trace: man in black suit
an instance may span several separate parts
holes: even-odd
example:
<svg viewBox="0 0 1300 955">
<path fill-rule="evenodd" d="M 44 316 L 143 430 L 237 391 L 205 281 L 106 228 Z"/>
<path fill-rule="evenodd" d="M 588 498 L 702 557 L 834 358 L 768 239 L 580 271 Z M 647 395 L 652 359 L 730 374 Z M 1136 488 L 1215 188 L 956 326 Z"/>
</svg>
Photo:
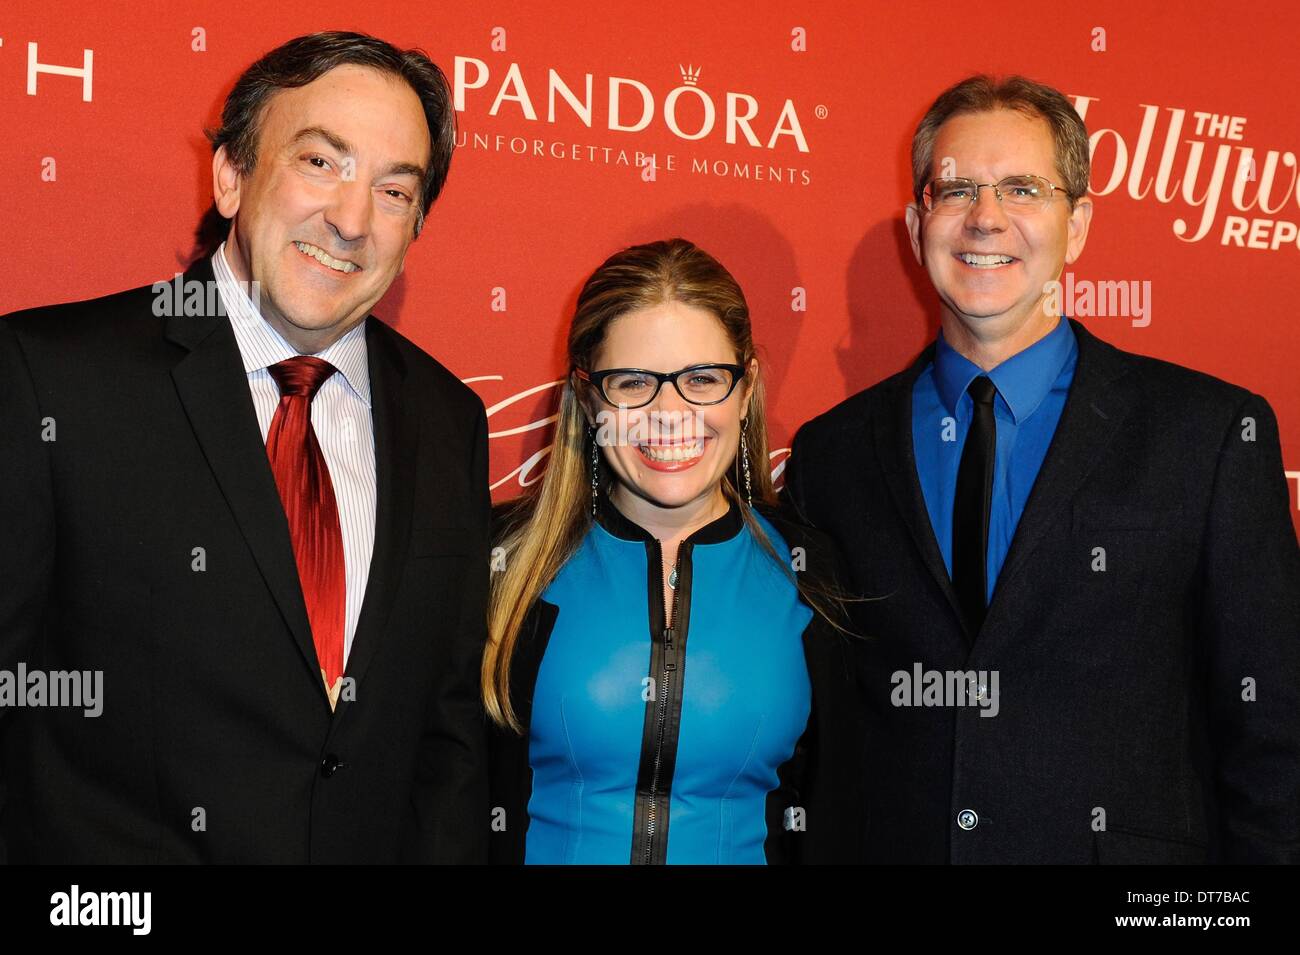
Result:
<svg viewBox="0 0 1300 955">
<path fill-rule="evenodd" d="M 329 33 L 298 38 L 264 56 L 234 86 L 213 139 L 214 205 L 231 223 L 227 241 L 176 280 L 89 301 L 18 312 L 0 323 L 0 664 L 13 692 L 0 712 L 0 853 L 13 862 L 482 862 L 487 856 L 486 740 L 478 689 L 488 578 L 487 428 L 483 403 L 447 369 L 368 313 L 392 283 L 446 176 L 455 137 L 447 80 L 426 57 L 359 34 Z M 47 692 L 59 679 L 82 694 Z"/>
<path fill-rule="evenodd" d="M 1300 557 L 1289 515 L 1276 420 L 1264 398 L 1204 374 L 1118 350 L 1060 314 L 1056 281 L 1083 250 L 1090 218 L 1087 131 L 1061 93 L 1028 80 L 972 77 L 939 96 L 912 140 L 914 201 L 906 213 L 912 244 L 942 303 L 940 336 L 909 369 L 853 396 L 799 429 L 787 467 L 785 494 L 809 521 L 833 534 L 850 562 L 854 591 L 876 599 L 854 604 L 858 629 L 869 637 L 862 673 L 872 723 L 867 770 L 869 823 L 864 858 L 885 863 L 1300 862 Z"/>
</svg>

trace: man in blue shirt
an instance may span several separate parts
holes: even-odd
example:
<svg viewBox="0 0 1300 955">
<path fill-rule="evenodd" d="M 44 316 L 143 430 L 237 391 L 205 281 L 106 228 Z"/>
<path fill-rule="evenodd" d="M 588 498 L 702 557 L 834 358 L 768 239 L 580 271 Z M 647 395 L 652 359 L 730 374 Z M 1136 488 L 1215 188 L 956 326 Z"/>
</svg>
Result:
<svg viewBox="0 0 1300 955">
<path fill-rule="evenodd" d="M 846 556 L 854 592 L 876 599 L 853 603 L 856 627 L 866 635 L 861 679 L 870 713 L 866 862 L 1298 862 L 1300 855 L 1300 556 L 1291 524 L 1276 421 L 1264 398 L 1204 374 L 1114 349 L 1053 308 L 1062 270 L 1082 254 L 1091 218 L 1088 133 L 1076 111 L 1058 91 L 1017 76 L 1001 82 L 977 75 L 942 93 L 921 121 L 912 143 L 914 200 L 905 213 L 913 249 L 941 302 L 941 335 L 909 369 L 853 396 L 799 429 L 786 470 L 785 495 L 804 519 L 830 533 Z"/>
</svg>

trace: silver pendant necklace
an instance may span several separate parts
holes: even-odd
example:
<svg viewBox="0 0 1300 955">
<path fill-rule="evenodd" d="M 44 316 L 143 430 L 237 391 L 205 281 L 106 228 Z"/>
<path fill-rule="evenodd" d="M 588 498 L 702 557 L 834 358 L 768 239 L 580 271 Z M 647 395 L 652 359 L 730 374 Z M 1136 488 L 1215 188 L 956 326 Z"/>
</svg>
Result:
<svg viewBox="0 0 1300 955">
<path fill-rule="evenodd" d="M 675 589 L 677 585 L 678 574 L 675 562 L 671 570 L 667 575 L 667 583 L 670 589 Z M 666 561 L 661 552 L 661 568 L 667 569 Z"/>
</svg>

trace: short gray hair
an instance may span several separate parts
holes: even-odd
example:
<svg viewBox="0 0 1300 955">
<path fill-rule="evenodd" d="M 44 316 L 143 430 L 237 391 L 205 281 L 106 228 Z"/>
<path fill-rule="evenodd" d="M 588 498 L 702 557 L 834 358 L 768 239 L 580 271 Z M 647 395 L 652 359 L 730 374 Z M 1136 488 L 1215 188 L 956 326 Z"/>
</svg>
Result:
<svg viewBox="0 0 1300 955">
<path fill-rule="evenodd" d="M 932 177 L 934 143 L 939 129 L 948 119 L 958 115 L 985 112 L 1001 108 L 1015 110 L 1045 119 L 1052 131 L 1056 169 L 1071 205 L 1087 194 L 1090 172 L 1090 152 L 1088 132 L 1079 114 L 1067 98 L 1057 89 L 1017 75 L 999 81 L 985 74 L 968 77 L 945 91 L 933 103 L 917 127 L 912 140 L 911 152 L 914 201 L 920 206 L 925 187 Z"/>
</svg>

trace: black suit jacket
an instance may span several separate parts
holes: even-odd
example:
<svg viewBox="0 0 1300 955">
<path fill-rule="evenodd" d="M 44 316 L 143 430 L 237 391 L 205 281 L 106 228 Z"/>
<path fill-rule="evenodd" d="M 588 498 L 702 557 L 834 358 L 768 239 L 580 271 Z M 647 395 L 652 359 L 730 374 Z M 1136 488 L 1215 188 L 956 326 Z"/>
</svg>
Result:
<svg viewBox="0 0 1300 955">
<path fill-rule="evenodd" d="M 99 299 L 14 313 L 0 326 L 0 669 L 102 670 L 103 715 L 89 718 L 78 708 L 0 710 L 0 849 L 12 862 L 479 862 L 487 859 L 486 738 L 478 689 L 488 575 L 489 502 L 485 413 L 481 401 L 446 369 L 373 316 L 365 319 L 377 469 L 377 523 L 370 577 L 345 675 L 355 680 L 355 697 L 331 712 L 323 689 L 288 532 L 230 322 L 224 315 L 156 317 L 149 286 Z M 211 260 L 203 259 L 184 275 L 213 289 Z"/>
<path fill-rule="evenodd" d="M 1024 511 L 981 631 L 968 634 L 927 515 L 912 451 L 911 386 L 933 355 L 933 345 L 908 370 L 854 396 L 799 429 L 786 470 L 786 494 L 812 523 L 835 535 L 850 565 L 854 588 L 884 599 L 857 605 L 857 624 L 873 639 L 867 644 L 869 855 L 883 862 L 1300 862 L 1300 557 L 1291 523 L 1275 418 L 1264 399 L 1201 373 L 1117 350 L 1072 321 L 1079 348 L 1077 369 L 1061 420 Z M 999 672 L 998 715 L 984 718 L 978 706 L 908 707 L 891 705 L 892 674 L 922 670 Z M 959 826 L 958 815 L 969 808 L 979 817 L 973 828 Z"/>
</svg>

